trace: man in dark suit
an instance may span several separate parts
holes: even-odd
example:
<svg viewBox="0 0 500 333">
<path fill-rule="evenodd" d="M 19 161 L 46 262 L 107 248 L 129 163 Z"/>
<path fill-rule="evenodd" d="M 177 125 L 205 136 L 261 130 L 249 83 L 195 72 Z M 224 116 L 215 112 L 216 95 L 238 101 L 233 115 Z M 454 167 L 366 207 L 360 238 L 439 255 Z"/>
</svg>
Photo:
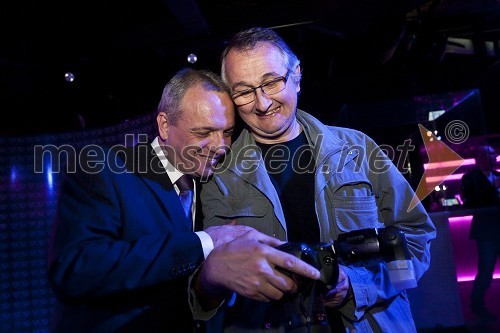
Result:
<svg viewBox="0 0 500 333">
<path fill-rule="evenodd" d="M 92 149 L 91 154 L 81 154 L 77 172 L 64 174 L 54 225 L 49 246 L 49 281 L 58 300 L 53 327 L 55 332 L 149 332 L 193 332 L 195 326 L 188 303 L 187 280 L 213 249 L 235 239 L 258 239 L 258 243 L 274 246 L 283 243 L 245 226 L 228 225 L 201 230 L 201 209 L 195 209 L 199 202 L 196 198 L 186 211 L 181 203 L 177 181 L 184 175 L 193 176 L 188 180 L 197 192 L 200 187 L 199 179 L 211 176 L 219 159 L 225 155 L 234 126 L 234 108 L 226 87 L 218 76 L 210 72 L 185 69 L 178 72 L 165 87 L 156 116 L 158 135 L 151 143 L 141 143 L 131 148 Z M 276 261 L 293 260 L 286 254 L 275 249 Z M 309 269 L 305 263 L 296 261 L 297 270 Z M 314 278 L 318 272 L 311 271 Z"/>
</svg>

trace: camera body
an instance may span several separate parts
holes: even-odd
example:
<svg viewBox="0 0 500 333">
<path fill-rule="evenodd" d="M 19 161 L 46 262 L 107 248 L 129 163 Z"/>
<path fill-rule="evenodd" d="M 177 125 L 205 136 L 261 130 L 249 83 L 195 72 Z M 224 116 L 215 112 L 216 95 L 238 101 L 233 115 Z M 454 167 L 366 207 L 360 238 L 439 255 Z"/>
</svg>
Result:
<svg viewBox="0 0 500 333">
<path fill-rule="evenodd" d="M 339 270 L 338 264 L 339 264 L 334 248 L 331 244 L 322 242 L 310 245 L 299 242 L 288 242 L 278 247 L 278 249 L 291 254 L 313 266 L 320 271 L 320 288 L 324 291 L 333 288 L 336 284 L 338 280 Z M 299 292 L 303 290 L 308 283 L 313 282 L 306 278 L 293 274 L 291 276 L 295 281 L 299 287 Z M 287 270 L 286 273 L 290 276 L 289 272 Z"/>
<path fill-rule="evenodd" d="M 410 259 L 404 232 L 400 229 L 394 226 L 390 226 L 383 228 L 373 228 L 357 230 L 339 235 L 333 246 L 336 254 L 341 259 L 344 264 L 347 264 L 362 260 L 377 258 L 384 260 L 387 264 L 390 281 L 395 289 L 400 290 L 413 288 L 417 286 L 417 281 L 412 261 Z"/>
<path fill-rule="evenodd" d="M 325 289 L 331 289 L 338 283 L 338 263 L 346 265 L 358 261 L 376 258 L 384 260 L 387 264 L 390 279 L 395 288 L 401 290 L 416 287 L 416 280 L 412 263 L 409 259 L 409 255 L 405 236 L 402 230 L 394 226 L 389 226 L 384 228 L 371 228 L 356 230 L 341 234 L 333 244 L 322 242 L 314 244 L 307 244 L 299 242 L 289 242 L 277 247 L 283 251 L 289 253 L 317 268 L 321 274 L 320 281 Z M 299 286 L 305 282 L 301 277 L 293 276 Z"/>
</svg>

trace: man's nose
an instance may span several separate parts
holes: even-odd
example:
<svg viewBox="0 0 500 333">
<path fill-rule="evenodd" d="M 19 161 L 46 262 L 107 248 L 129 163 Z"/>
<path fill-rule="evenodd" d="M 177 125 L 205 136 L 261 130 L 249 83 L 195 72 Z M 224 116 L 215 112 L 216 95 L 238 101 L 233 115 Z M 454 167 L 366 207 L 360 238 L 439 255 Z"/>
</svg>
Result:
<svg viewBox="0 0 500 333">
<path fill-rule="evenodd" d="M 211 139 L 210 146 L 212 147 L 209 149 L 218 154 L 223 154 L 227 148 L 226 145 L 228 144 L 227 139 L 228 139 L 224 132 L 220 131 L 221 132 L 217 131 L 218 132 L 213 132 L 213 136 L 212 134 Z"/>
<path fill-rule="evenodd" d="M 265 112 L 267 111 L 272 104 L 272 102 L 271 98 L 262 91 L 262 89 L 256 89 L 255 92 L 256 96 L 255 97 L 255 108 L 260 111 Z"/>
</svg>

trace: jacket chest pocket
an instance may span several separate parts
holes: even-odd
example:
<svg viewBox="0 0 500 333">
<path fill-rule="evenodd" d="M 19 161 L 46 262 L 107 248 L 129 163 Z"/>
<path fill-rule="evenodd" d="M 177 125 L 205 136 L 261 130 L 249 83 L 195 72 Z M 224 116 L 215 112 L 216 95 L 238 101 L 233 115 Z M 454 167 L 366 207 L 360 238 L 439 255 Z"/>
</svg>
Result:
<svg viewBox="0 0 500 333">
<path fill-rule="evenodd" d="M 327 188 L 329 198 L 330 210 L 331 213 L 330 220 L 335 222 L 337 228 L 342 232 L 347 232 L 360 229 L 369 228 L 378 228 L 383 227 L 383 223 L 379 222 L 377 205 L 375 195 L 373 194 L 371 184 L 365 181 L 356 181 L 358 182 L 345 183 L 333 189 Z"/>
<path fill-rule="evenodd" d="M 249 195 L 244 197 L 232 199 L 227 199 L 227 204 L 224 209 L 222 209 L 217 213 L 221 217 L 232 218 L 257 217 L 263 217 L 266 213 L 268 209 L 268 203 L 266 199 L 259 195 Z"/>
<path fill-rule="evenodd" d="M 238 224 L 250 226 L 264 233 L 272 235 L 275 233 L 273 226 L 273 217 L 274 217 L 272 205 L 266 198 L 259 194 L 258 195 L 250 194 L 243 197 L 228 199 L 217 209 L 216 217 L 223 219 L 227 221 L 236 220 Z"/>
</svg>

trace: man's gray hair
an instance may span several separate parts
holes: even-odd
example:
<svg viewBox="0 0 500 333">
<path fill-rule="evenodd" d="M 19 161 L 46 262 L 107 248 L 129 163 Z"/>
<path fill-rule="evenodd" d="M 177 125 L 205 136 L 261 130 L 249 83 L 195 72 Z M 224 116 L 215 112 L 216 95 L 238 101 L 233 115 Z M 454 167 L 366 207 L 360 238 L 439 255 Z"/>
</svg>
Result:
<svg viewBox="0 0 500 333">
<path fill-rule="evenodd" d="M 168 120 L 170 124 L 175 125 L 181 116 L 181 103 L 184 96 L 189 88 L 199 85 L 206 91 L 226 92 L 226 93 L 230 94 L 230 90 L 218 74 L 205 70 L 199 70 L 188 68 L 183 68 L 174 75 L 165 86 L 157 109 L 157 113 L 161 112 L 165 112 Z"/>
<path fill-rule="evenodd" d="M 258 43 L 269 43 L 276 47 L 282 54 L 286 67 L 291 71 L 290 75 L 297 85 L 301 79 L 301 73 L 296 74 L 295 69 L 300 63 L 300 61 L 284 40 L 274 31 L 271 28 L 255 27 L 237 33 L 230 39 L 229 43 L 222 53 L 221 60 L 222 67 L 221 68 L 221 75 L 224 81 L 227 82 L 227 78 L 225 70 L 225 61 L 229 52 L 233 50 L 243 52 L 255 49 Z"/>
</svg>

